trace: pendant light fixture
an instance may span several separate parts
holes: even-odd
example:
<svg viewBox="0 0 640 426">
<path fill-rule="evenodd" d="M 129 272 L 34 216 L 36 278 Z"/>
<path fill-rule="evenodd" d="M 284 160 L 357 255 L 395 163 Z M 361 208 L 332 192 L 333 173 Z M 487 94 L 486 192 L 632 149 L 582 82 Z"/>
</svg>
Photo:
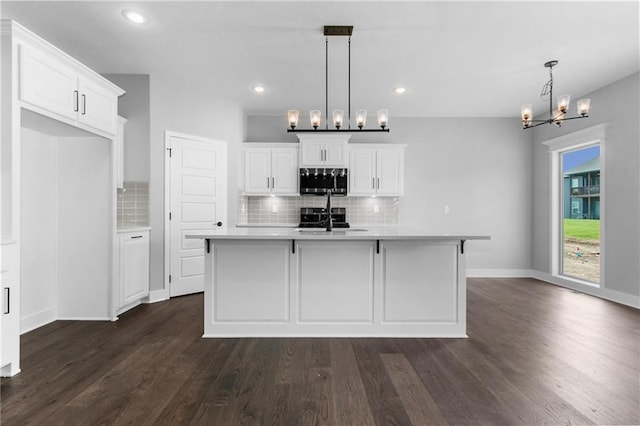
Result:
<svg viewBox="0 0 640 426">
<path fill-rule="evenodd" d="M 353 30 L 353 26 L 324 26 L 325 46 L 325 111 L 324 116 L 325 124 L 324 129 L 321 128 L 322 114 L 321 110 L 312 110 L 309 115 L 310 123 L 312 129 L 299 129 L 298 125 L 300 117 L 300 111 L 291 109 L 287 112 L 289 128 L 286 132 L 314 132 L 318 133 L 325 132 L 389 132 L 388 123 L 388 110 L 382 109 L 377 111 L 377 122 L 379 128 L 371 129 L 366 129 L 367 113 L 366 109 L 358 109 L 355 113 L 356 130 L 351 128 L 351 59 L 351 37 Z M 328 96 L 328 48 L 330 36 L 348 37 L 348 102 L 346 116 L 344 110 L 340 109 L 333 110 L 331 115 L 332 129 L 329 125 Z"/>
<path fill-rule="evenodd" d="M 521 116 L 523 129 L 533 128 L 543 124 L 553 124 L 559 127 L 562 125 L 563 121 L 584 118 L 588 118 L 590 103 L 590 99 L 581 99 L 577 101 L 578 116 L 570 117 L 565 116 L 569 109 L 570 99 L 570 95 L 563 95 L 559 97 L 557 108 L 554 112 L 553 105 L 553 81 L 552 68 L 558 64 L 557 60 L 545 62 L 544 66 L 549 68 L 550 80 L 543 86 L 540 97 L 545 100 L 548 95 L 549 103 L 549 118 L 541 120 L 533 120 L 533 111 L 532 104 L 523 104 L 521 107 Z"/>
</svg>

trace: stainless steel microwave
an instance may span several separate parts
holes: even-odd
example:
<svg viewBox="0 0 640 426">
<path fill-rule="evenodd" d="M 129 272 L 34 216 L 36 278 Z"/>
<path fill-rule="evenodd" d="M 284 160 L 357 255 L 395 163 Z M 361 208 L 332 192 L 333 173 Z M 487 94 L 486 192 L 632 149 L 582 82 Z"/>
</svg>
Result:
<svg viewBox="0 0 640 426">
<path fill-rule="evenodd" d="M 326 195 L 327 190 L 331 189 L 332 195 L 347 196 L 348 178 L 348 173 L 346 168 L 300 168 L 300 195 Z"/>
</svg>

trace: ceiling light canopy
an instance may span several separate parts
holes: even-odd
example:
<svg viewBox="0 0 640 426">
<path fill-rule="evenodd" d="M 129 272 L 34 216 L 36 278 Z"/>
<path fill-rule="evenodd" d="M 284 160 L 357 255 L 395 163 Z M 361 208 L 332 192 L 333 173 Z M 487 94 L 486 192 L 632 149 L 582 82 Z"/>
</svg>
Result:
<svg viewBox="0 0 640 426">
<path fill-rule="evenodd" d="M 543 124 L 553 124 L 560 127 L 563 121 L 584 118 L 588 118 L 590 106 L 590 99 L 581 99 L 577 101 L 578 116 L 570 117 L 565 116 L 569 109 L 570 101 L 570 95 L 563 95 L 558 98 L 557 108 L 554 112 L 553 105 L 553 81 L 552 68 L 558 64 L 557 60 L 545 62 L 544 66 L 549 68 L 550 79 L 543 87 L 541 93 L 541 99 L 546 100 L 548 96 L 549 104 L 549 119 L 533 120 L 533 111 L 532 104 L 523 104 L 521 107 L 521 116 L 523 129 L 533 128 Z"/>
<path fill-rule="evenodd" d="M 388 110 L 382 109 L 377 111 L 377 122 L 379 128 L 373 129 L 365 129 L 367 117 L 367 110 L 363 109 L 359 109 L 355 111 L 355 122 L 357 130 L 351 128 L 352 120 L 351 111 L 351 37 L 353 30 L 353 26 L 324 26 L 325 46 L 325 124 L 324 129 L 320 128 L 323 113 L 319 110 L 311 110 L 309 114 L 310 124 L 313 129 L 299 129 L 298 126 L 300 116 L 300 112 L 294 109 L 288 110 L 287 115 L 289 127 L 288 132 L 389 132 L 388 123 Z M 332 122 L 335 129 L 329 127 L 328 94 L 328 48 L 330 36 L 348 37 L 348 107 L 346 115 L 344 110 L 340 109 L 336 109 L 332 111 Z"/>
<path fill-rule="evenodd" d="M 123 9 L 122 12 L 123 17 L 129 22 L 134 24 L 143 25 L 149 23 L 149 17 L 136 10 L 132 9 Z"/>
</svg>

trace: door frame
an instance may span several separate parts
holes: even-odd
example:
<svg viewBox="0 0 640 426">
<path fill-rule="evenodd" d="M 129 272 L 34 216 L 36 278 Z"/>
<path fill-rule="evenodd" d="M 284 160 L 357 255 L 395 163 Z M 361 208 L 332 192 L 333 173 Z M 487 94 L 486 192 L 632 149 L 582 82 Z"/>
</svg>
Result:
<svg viewBox="0 0 640 426">
<path fill-rule="evenodd" d="M 165 130 L 165 134 L 164 177 L 164 225 L 163 229 L 164 235 L 164 255 L 163 298 L 159 300 L 169 300 L 171 292 L 169 278 L 171 271 L 171 231 L 170 233 L 171 222 L 169 219 L 169 214 L 171 210 L 171 164 L 170 160 L 171 138 L 174 137 L 183 138 L 206 143 L 214 141 L 218 142 L 217 140 L 179 132 Z M 226 203 L 228 204 L 228 193 Z M 228 205 L 226 207 L 228 216 Z M 227 183 L 227 191 L 228 189 L 228 181 Z"/>
</svg>

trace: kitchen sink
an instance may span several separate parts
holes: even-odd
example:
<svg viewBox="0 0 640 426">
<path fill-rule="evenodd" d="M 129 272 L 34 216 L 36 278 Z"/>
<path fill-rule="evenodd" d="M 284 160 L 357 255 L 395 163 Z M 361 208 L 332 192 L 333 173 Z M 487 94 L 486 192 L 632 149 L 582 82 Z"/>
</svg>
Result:
<svg viewBox="0 0 640 426">
<path fill-rule="evenodd" d="M 322 228 L 296 228 L 296 232 L 302 233 L 306 233 L 314 235 L 321 235 L 328 232 Z M 342 233 L 363 231 L 367 231 L 367 229 L 361 228 L 335 228 L 330 232 L 337 233 Z"/>
</svg>

